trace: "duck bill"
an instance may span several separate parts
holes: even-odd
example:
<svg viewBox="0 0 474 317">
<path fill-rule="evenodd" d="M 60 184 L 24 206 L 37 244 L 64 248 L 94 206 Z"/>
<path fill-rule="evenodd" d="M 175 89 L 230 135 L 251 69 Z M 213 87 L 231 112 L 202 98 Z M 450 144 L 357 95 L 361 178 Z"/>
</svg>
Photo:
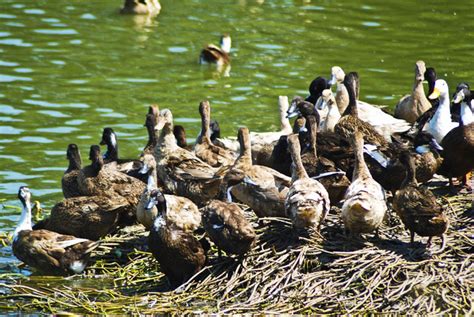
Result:
<svg viewBox="0 0 474 317">
<path fill-rule="evenodd" d="M 430 94 L 428 98 L 432 100 L 438 98 L 439 98 L 440 94 L 440 93 L 439 89 L 435 87 L 432 93 L 433 94 Z"/>
<path fill-rule="evenodd" d="M 150 198 L 145 207 L 146 210 L 151 210 L 156 204 L 156 199 L 154 198 Z"/>
<path fill-rule="evenodd" d="M 464 98 L 464 94 L 462 90 L 457 93 L 456 94 L 453 99 L 453 103 L 457 103 L 456 104 L 461 102 Z"/>
<path fill-rule="evenodd" d="M 336 79 L 335 75 L 332 75 L 330 80 L 328 82 L 329 85 L 331 86 L 335 84 L 336 84 Z"/>
<path fill-rule="evenodd" d="M 249 176 L 245 176 L 243 180 L 244 183 L 250 185 L 256 186 L 258 184 L 254 182 Z"/>
<path fill-rule="evenodd" d="M 148 165 L 147 164 L 143 164 L 142 168 L 139 171 L 140 174 L 147 174 L 150 169 Z"/>
</svg>

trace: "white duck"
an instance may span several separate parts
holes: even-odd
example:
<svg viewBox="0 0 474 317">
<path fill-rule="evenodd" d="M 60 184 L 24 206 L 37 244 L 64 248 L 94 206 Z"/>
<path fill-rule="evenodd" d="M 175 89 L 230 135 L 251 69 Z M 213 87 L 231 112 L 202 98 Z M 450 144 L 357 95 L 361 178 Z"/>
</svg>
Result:
<svg viewBox="0 0 474 317">
<path fill-rule="evenodd" d="M 432 118 L 423 129 L 432 135 L 439 144 L 447 133 L 459 125 L 459 123 L 451 121 L 451 115 L 449 94 L 449 90 L 448 85 L 445 80 L 439 79 L 435 81 L 435 86 L 433 92 L 429 97 L 429 99 L 435 99 L 439 97 L 439 105 L 435 113 Z"/>
<path fill-rule="evenodd" d="M 324 132 L 328 131 L 330 132 L 334 132 L 334 128 L 337 123 L 341 117 L 335 98 L 330 89 L 327 89 L 322 92 L 321 101 L 317 103 L 318 110 L 321 110 L 327 108 L 328 110 L 325 120 L 321 122 L 320 131 Z"/>
<path fill-rule="evenodd" d="M 411 127 L 411 124 L 404 120 L 395 118 L 381 109 L 386 106 L 380 106 L 374 105 L 358 100 L 357 101 L 358 113 L 360 119 L 371 124 L 380 134 L 384 136 L 387 141 L 391 142 L 390 134 L 397 133 L 407 132 Z M 344 71 L 338 66 L 333 66 L 331 72 L 331 77 L 330 84 L 337 84 L 335 99 L 340 113 L 343 114 L 349 103 L 349 95 L 343 83 L 345 75 Z M 357 73 L 351 73 L 355 78 L 355 82 L 359 83 L 359 79 Z M 359 85 L 356 86 L 356 100 L 358 99 L 359 93 Z"/>
</svg>

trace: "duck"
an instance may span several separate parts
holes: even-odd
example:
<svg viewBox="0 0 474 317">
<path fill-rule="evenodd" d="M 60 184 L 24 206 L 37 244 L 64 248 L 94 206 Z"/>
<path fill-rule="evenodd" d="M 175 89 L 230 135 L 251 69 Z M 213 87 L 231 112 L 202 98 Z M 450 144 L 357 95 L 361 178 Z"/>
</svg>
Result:
<svg viewBox="0 0 474 317">
<path fill-rule="evenodd" d="M 232 187 L 231 192 L 238 200 L 247 205 L 253 210 L 258 217 L 286 217 L 284 202 L 291 182 L 290 178 L 266 166 L 256 165 L 252 165 L 250 134 L 248 128 L 242 126 L 238 131 L 238 139 L 240 143 L 240 154 L 231 169 L 241 169 L 253 182 L 244 181 Z"/>
<path fill-rule="evenodd" d="M 215 198 L 219 191 L 219 185 L 223 178 L 217 176 L 218 169 L 214 168 L 200 159 L 192 152 L 178 146 L 173 131 L 173 116 L 171 110 L 167 109 L 163 109 L 160 113 L 158 122 L 155 129 L 158 134 L 154 155 L 156 162 L 158 178 L 164 186 L 167 192 L 175 195 L 187 197 L 196 204 L 201 205 L 211 199 Z"/>
<path fill-rule="evenodd" d="M 186 134 L 185 128 L 181 125 L 174 125 L 173 130 L 173 134 L 174 134 L 177 141 L 178 146 L 185 149 L 189 150 L 193 150 L 193 146 L 187 143 Z M 210 133 L 210 139 L 213 144 L 216 139 L 221 137 L 220 134 L 220 128 L 219 124 L 217 120 L 211 120 L 209 125 Z"/>
<path fill-rule="evenodd" d="M 426 96 L 424 90 L 423 86 L 423 82 L 425 79 L 424 75 L 427 70 L 424 61 L 420 60 L 415 63 L 415 78 L 413 88 L 411 94 L 403 96 L 398 103 L 395 108 L 395 117 L 398 118 L 403 119 L 410 123 L 415 123 L 418 118 L 432 107 L 432 105 Z"/>
<path fill-rule="evenodd" d="M 454 128 L 458 126 L 459 124 L 451 121 L 451 116 L 448 84 L 442 79 L 438 79 L 435 83 L 434 91 L 429 97 L 429 99 L 434 99 L 439 97 L 439 105 L 435 113 L 432 118 L 428 122 L 424 129 L 433 136 L 437 143 L 440 145 L 445 135 Z"/>
<path fill-rule="evenodd" d="M 141 161 L 137 159 L 120 159 L 118 152 L 118 139 L 116 134 L 112 128 L 108 127 L 103 129 L 102 137 L 99 145 L 107 145 L 107 150 L 103 157 L 105 164 L 114 163 L 115 168 L 120 171 L 130 176 L 138 179 L 145 183 L 146 183 L 146 179 L 138 172 L 142 166 L 141 165 Z"/>
<path fill-rule="evenodd" d="M 128 201 L 128 205 L 121 216 L 120 224 L 129 225 L 134 223 L 136 219 L 136 207 L 140 197 L 146 185 L 137 179 L 129 176 L 118 171 L 112 166 L 104 165 L 103 159 L 100 153 L 100 148 L 97 144 L 90 147 L 89 157 L 91 164 L 81 169 L 78 176 L 78 185 L 82 196 L 105 196 L 112 197 L 117 195 L 124 198 Z"/>
<path fill-rule="evenodd" d="M 141 155 L 149 154 L 153 154 L 154 152 L 155 146 L 156 148 L 157 139 L 155 131 L 155 127 L 157 123 L 159 114 L 159 106 L 157 105 L 151 105 L 147 114 L 146 117 L 144 125 L 146 127 L 148 135 L 148 139 L 147 143 L 142 151 Z"/>
<path fill-rule="evenodd" d="M 334 205 L 338 203 L 342 200 L 347 189 L 350 184 L 350 180 L 346 177 L 344 172 L 337 168 L 335 163 L 320 154 L 318 156 L 317 145 L 318 131 L 317 121 L 314 116 L 307 116 L 305 121 L 309 122 L 309 139 L 308 146 L 302 150 L 300 155 L 301 161 L 306 172 L 309 177 L 318 177 L 320 182 L 327 191 L 331 202 Z"/>
<path fill-rule="evenodd" d="M 453 186 L 452 177 L 463 177 L 462 185 L 467 187 L 467 179 L 466 175 L 474 169 L 474 116 L 471 110 L 470 106 L 473 95 L 468 88 L 464 88 L 455 95 L 454 102 L 461 103 L 461 114 L 459 124 L 459 126 L 454 128 L 446 134 L 441 142 L 441 147 L 444 149 L 442 153 L 444 160 L 439 169 L 438 173 L 448 177 L 451 189 Z"/>
<path fill-rule="evenodd" d="M 172 287 L 176 287 L 184 283 L 197 273 L 204 267 L 207 258 L 206 251 L 191 231 L 178 228 L 171 223 L 168 217 L 168 213 L 167 200 L 164 194 L 157 189 L 150 198 L 148 210 L 153 210 L 152 205 L 155 205 L 157 212 L 157 216 L 150 230 L 148 238 L 148 245 L 151 252 L 160 265 L 160 269 L 168 279 Z"/>
<path fill-rule="evenodd" d="M 301 148 L 297 134 L 288 135 L 288 146 L 293 161 L 292 170 L 292 177 L 291 186 L 288 191 L 285 201 L 285 210 L 287 215 L 292 221 L 294 228 L 301 229 L 315 228 L 319 231 L 322 223 L 329 211 L 330 207 L 330 202 L 329 195 L 325 187 L 318 181 L 309 177 L 304 167 L 300 154 Z"/>
<path fill-rule="evenodd" d="M 201 210 L 203 227 L 213 243 L 217 246 L 220 257 L 222 250 L 228 254 L 232 254 L 242 256 L 251 250 L 255 243 L 256 239 L 256 234 L 252 225 L 247 219 L 243 211 L 239 205 L 233 202 L 230 193 L 231 188 L 240 183 L 247 177 L 242 170 L 233 169 L 226 174 L 220 188 L 219 194 L 217 198 L 208 202 Z M 246 179 L 248 182 L 253 180 Z"/>
<path fill-rule="evenodd" d="M 49 217 L 35 224 L 34 229 L 44 229 L 62 234 L 65 234 L 96 241 L 115 231 L 119 227 L 121 216 L 125 211 L 129 204 L 126 199 L 117 195 L 111 196 L 103 195 L 101 196 L 81 196 L 64 199 L 53 206 Z"/>
<path fill-rule="evenodd" d="M 444 212 L 442 205 L 438 203 L 433 193 L 427 188 L 418 185 L 416 178 L 415 164 L 412 156 L 408 152 L 403 152 L 400 159 L 406 166 L 408 172 L 401 188 L 397 190 L 393 198 L 392 204 L 394 209 L 406 228 L 410 231 L 411 242 L 413 245 L 415 233 L 421 236 L 429 236 L 427 246 L 429 247 L 433 236 L 439 236 L 442 240 L 441 252 L 445 246 L 445 241 L 444 234 L 447 230 L 449 225 L 449 221 Z"/>
<path fill-rule="evenodd" d="M 197 139 L 194 147 L 194 151 L 196 156 L 213 167 L 228 166 L 233 164 L 235 160 L 235 157 L 233 152 L 229 150 L 219 147 L 213 144 L 210 138 L 210 112 L 211 110 L 209 101 L 205 100 L 200 103 L 199 107 L 199 111 L 201 118 L 201 131 Z"/>
<path fill-rule="evenodd" d="M 322 97 L 320 105 L 318 105 L 318 109 L 322 109 L 327 108 L 328 110 L 325 120 L 321 122 L 320 129 L 321 132 L 334 132 L 334 128 L 337 123 L 341 117 L 335 98 L 330 89 L 326 89 L 322 91 L 321 97 Z"/>
<path fill-rule="evenodd" d="M 378 229 L 384 220 L 387 208 L 385 192 L 381 185 L 373 179 L 369 170 L 365 162 L 363 149 L 364 143 L 364 138 L 361 131 L 356 129 L 350 139 L 355 152 L 355 165 L 351 183 L 346 192 L 341 214 L 344 224 L 345 229 L 349 231 L 351 234 L 370 233 L 374 231 L 378 234 Z"/>
<path fill-rule="evenodd" d="M 141 173 L 146 174 L 148 178 L 148 183 L 141 196 L 137 208 L 137 220 L 148 230 L 150 230 L 158 214 L 158 210 L 153 202 L 152 195 L 157 194 L 157 190 L 162 193 L 164 189 L 158 182 L 156 168 L 156 161 L 153 155 L 147 154 L 141 158 L 143 162 L 143 166 Z M 201 213 L 196 205 L 190 200 L 184 197 L 172 195 L 164 194 L 167 202 L 167 213 L 168 221 L 178 228 L 184 230 L 189 230 L 193 231 L 198 229 L 201 224 Z M 152 204 L 148 205 L 151 200 Z"/>
<path fill-rule="evenodd" d="M 389 143 L 380 133 L 376 131 L 374 127 L 369 123 L 360 119 L 358 116 L 359 115 L 358 106 L 356 99 L 355 80 L 350 76 L 346 76 L 344 80 L 344 85 L 349 96 L 349 104 L 334 128 L 335 132 L 348 139 L 352 136 L 355 130 L 360 130 L 363 135 L 365 142 L 383 148 L 387 148 Z"/>
<path fill-rule="evenodd" d="M 78 175 L 81 168 L 82 162 L 79 149 L 76 144 L 69 144 L 67 148 L 66 156 L 69 161 L 69 165 L 62 177 L 61 181 L 63 196 L 66 198 L 81 196 L 80 189 L 79 191 L 77 180 Z"/>
<path fill-rule="evenodd" d="M 275 132 L 250 132 L 251 140 L 252 152 L 252 156 L 254 163 L 256 163 L 256 159 L 261 151 L 268 151 L 267 146 L 276 142 L 279 140 L 280 136 L 285 135 L 292 133 L 292 128 L 291 124 L 289 120 L 288 113 L 290 107 L 289 102 L 287 96 L 279 96 L 278 103 L 280 119 L 280 130 Z M 217 145 L 228 149 L 239 154 L 240 150 L 240 145 L 238 140 L 234 138 L 229 138 L 221 139 L 217 138 L 213 143 Z"/>
<path fill-rule="evenodd" d="M 209 44 L 204 48 L 202 50 L 200 54 L 200 64 L 210 63 L 221 64 L 230 64 L 230 56 L 229 56 L 231 48 L 231 38 L 229 34 L 222 34 L 220 41 L 220 47 L 213 44 Z"/>
<path fill-rule="evenodd" d="M 381 106 L 370 104 L 366 102 L 358 100 L 360 85 L 360 79 L 358 73 L 352 72 L 346 75 L 354 82 L 354 88 L 356 101 L 359 111 L 358 111 L 360 119 L 372 125 L 377 132 L 386 138 L 389 143 L 391 140 L 391 135 L 395 133 L 403 133 L 411 129 L 411 124 L 404 120 L 395 118 L 381 109 L 387 106 Z M 332 75 L 330 83 L 337 83 L 336 94 L 335 99 L 341 114 L 345 113 L 346 109 L 349 104 L 349 98 L 348 91 L 343 82 L 345 77 L 343 71 L 340 67 L 336 66 L 332 69 L 333 74 L 336 68 L 336 75 Z"/>
<path fill-rule="evenodd" d="M 311 82 L 309 88 L 308 88 L 310 95 L 304 100 L 311 103 L 314 105 L 317 105 L 317 103 L 322 94 L 322 93 L 325 89 L 329 89 L 331 85 L 330 85 L 329 81 L 325 78 L 320 76 L 318 76 Z"/>
<path fill-rule="evenodd" d="M 78 274 L 83 272 L 87 265 L 92 251 L 98 246 L 98 243 L 83 238 L 79 238 L 69 235 L 65 235 L 44 229 L 38 230 L 33 230 L 31 219 L 31 196 L 30 189 L 26 186 L 20 186 L 18 193 L 18 197 L 22 205 L 22 212 L 19 223 L 13 234 L 12 250 L 14 255 L 21 261 L 31 267 L 45 274 L 60 275 Z"/>
<path fill-rule="evenodd" d="M 158 0 L 125 0 L 124 5 L 119 12 L 122 14 L 148 15 L 158 15 L 161 9 L 161 6 Z"/>
</svg>

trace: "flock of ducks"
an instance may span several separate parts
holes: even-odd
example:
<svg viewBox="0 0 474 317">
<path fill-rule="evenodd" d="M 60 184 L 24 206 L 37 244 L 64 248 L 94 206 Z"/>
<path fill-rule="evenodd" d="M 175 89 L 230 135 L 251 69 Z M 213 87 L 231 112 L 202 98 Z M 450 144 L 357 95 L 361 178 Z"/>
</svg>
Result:
<svg viewBox="0 0 474 317">
<path fill-rule="evenodd" d="M 444 234 L 450 222 L 432 192 L 419 184 L 429 181 L 435 173 L 447 176 L 453 189 L 453 178 L 462 178 L 462 184 L 466 186 L 467 175 L 474 167 L 474 103 L 469 85 L 465 83 L 458 85 L 451 104 L 447 82 L 436 78 L 436 71 L 419 60 L 415 66 L 415 77 L 412 93 L 399 100 L 394 117 L 379 106 L 359 100 L 360 81 L 357 72 L 345 73 L 339 65 L 332 67 L 330 80 L 318 77 L 310 83 L 308 98 L 296 97 L 290 103 L 286 96 L 279 96 L 280 131 L 253 133 L 244 127 L 239 128 L 237 138 L 221 138 L 218 122 L 211 120 L 211 107 L 209 101 L 200 102 L 201 131 L 193 147 L 187 144 L 183 126 L 174 126 L 172 111 L 151 105 L 144 122 L 148 133 L 148 141 L 138 159 L 119 159 L 117 134 L 110 128 L 105 128 L 99 144 L 107 147 L 104 155 L 99 145 L 91 145 L 89 153 L 90 164 L 83 167 L 80 152 L 76 144 L 70 144 L 67 149 L 68 166 L 62 178 L 63 200 L 53 206 L 49 218 L 32 224 L 30 190 L 25 186 L 19 187 L 18 196 L 23 208 L 19 224 L 13 235 L 13 252 L 17 258 L 34 268 L 48 274 L 70 274 L 82 272 L 87 265 L 91 251 L 99 245 L 100 239 L 122 227 L 140 222 L 149 232 L 148 246 L 172 285 L 177 286 L 188 280 L 206 264 L 210 238 L 220 253 L 242 257 L 256 244 L 256 233 L 237 201 L 249 206 L 258 217 L 288 217 L 297 230 L 320 229 L 331 206 L 338 206 L 345 231 L 352 235 L 377 233 L 391 206 L 409 231 L 413 244 L 415 233 L 428 239 L 428 246 L 433 237 L 442 237 L 441 253 L 445 246 Z M 209 45 L 200 53 L 200 63 L 228 64 L 231 42 L 229 34 L 221 37 L 221 46 Z M 139 13 L 160 9 L 158 1 L 126 0 L 122 13 Z M 429 93 L 425 94 L 422 83 L 428 79 Z M 289 119 L 296 117 L 292 126 Z M 335 94 L 330 90 L 335 85 Z"/>
</svg>

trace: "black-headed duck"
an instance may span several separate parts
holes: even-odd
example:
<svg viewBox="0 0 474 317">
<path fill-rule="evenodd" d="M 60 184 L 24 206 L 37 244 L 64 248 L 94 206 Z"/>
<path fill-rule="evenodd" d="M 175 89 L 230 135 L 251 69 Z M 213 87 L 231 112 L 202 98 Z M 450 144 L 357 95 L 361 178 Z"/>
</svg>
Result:
<svg viewBox="0 0 474 317">
<path fill-rule="evenodd" d="M 210 165 L 214 167 L 228 166 L 233 164 L 235 160 L 234 152 L 215 145 L 212 142 L 210 136 L 211 133 L 210 128 L 210 117 L 211 109 L 209 101 L 205 100 L 200 103 L 199 107 L 199 111 L 201 118 L 201 131 L 197 139 L 194 147 L 194 151 L 199 158 Z"/>
<path fill-rule="evenodd" d="M 350 139 L 355 151 L 355 165 L 351 185 L 349 186 L 345 195 L 345 200 L 342 207 L 342 218 L 346 229 L 354 234 L 365 233 L 370 233 L 378 230 L 384 219 L 387 209 L 385 194 L 384 190 L 380 184 L 373 179 L 367 166 L 365 163 L 363 150 L 364 140 L 362 133 L 356 128 Z"/>
<path fill-rule="evenodd" d="M 328 213 L 330 208 L 330 202 L 328 192 L 320 182 L 309 177 L 303 165 L 300 154 L 301 149 L 297 133 L 293 134 L 288 137 L 288 146 L 293 161 L 292 182 L 286 197 L 285 204 L 286 215 L 292 220 L 294 227 L 300 229 L 314 227 L 319 230 L 322 222 Z"/>
<path fill-rule="evenodd" d="M 157 190 L 150 197 L 149 206 L 148 210 L 151 210 L 151 204 L 156 206 L 158 213 L 149 234 L 148 243 L 150 250 L 159 263 L 161 271 L 166 275 L 172 287 L 176 287 L 189 280 L 195 274 L 201 270 L 205 264 L 206 260 L 206 252 L 202 245 L 193 235 L 191 231 L 181 229 L 173 225 L 169 220 L 167 210 L 168 210 L 166 196 Z"/>
<path fill-rule="evenodd" d="M 430 190 L 417 184 L 416 178 L 415 165 L 412 156 L 408 153 L 402 152 L 400 159 L 406 166 L 408 172 L 401 189 L 397 190 L 393 198 L 393 208 L 399 216 L 407 229 L 410 231 L 411 243 L 413 243 L 415 233 L 421 236 L 428 236 L 428 247 L 433 236 L 440 236 L 442 240 L 442 245 L 441 250 L 444 249 L 445 243 L 444 234 L 448 227 L 449 223 L 448 219 L 445 215 L 441 204 L 437 203 L 436 198 Z"/>
<path fill-rule="evenodd" d="M 48 230 L 32 230 L 31 217 L 31 195 L 28 187 L 23 186 L 19 188 L 18 197 L 22 204 L 22 212 L 19 223 L 13 234 L 13 241 L 12 246 L 13 254 L 20 260 L 30 266 L 44 273 L 56 275 L 77 274 L 82 272 L 87 265 L 91 251 L 98 246 L 97 244 L 89 240 L 68 235 L 64 235 Z"/>
<path fill-rule="evenodd" d="M 416 62 L 415 67 L 415 76 L 414 83 L 411 94 L 403 96 L 398 103 L 395 108 L 395 117 L 403 119 L 410 123 L 414 123 L 418 118 L 432 107 L 432 106 L 425 94 L 423 86 L 423 82 L 425 79 L 424 75 L 426 72 L 426 67 L 424 62 L 420 60 Z"/>
<path fill-rule="evenodd" d="M 80 189 L 79 191 L 77 180 L 78 175 L 81 168 L 82 162 L 79 150 L 77 144 L 69 144 L 67 150 L 67 154 L 66 156 L 69 162 L 69 165 L 63 176 L 61 180 L 62 190 L 64 197 L 67 198 L 81 196 Z"/>
<path fill-rule="evenodd" d="M 200 58 L 199 60 L 201 64 L 207 63 L 226 64 L 230 63 L 230 56 L 229 56 L 231 48 L 231 38 L 229 34 L 225 34 L 221 36 L 220 43 L 220 47 L 213 44 L 209 44 L 204 48 L 202 50 L 200 54 Z"/>
</svg>

